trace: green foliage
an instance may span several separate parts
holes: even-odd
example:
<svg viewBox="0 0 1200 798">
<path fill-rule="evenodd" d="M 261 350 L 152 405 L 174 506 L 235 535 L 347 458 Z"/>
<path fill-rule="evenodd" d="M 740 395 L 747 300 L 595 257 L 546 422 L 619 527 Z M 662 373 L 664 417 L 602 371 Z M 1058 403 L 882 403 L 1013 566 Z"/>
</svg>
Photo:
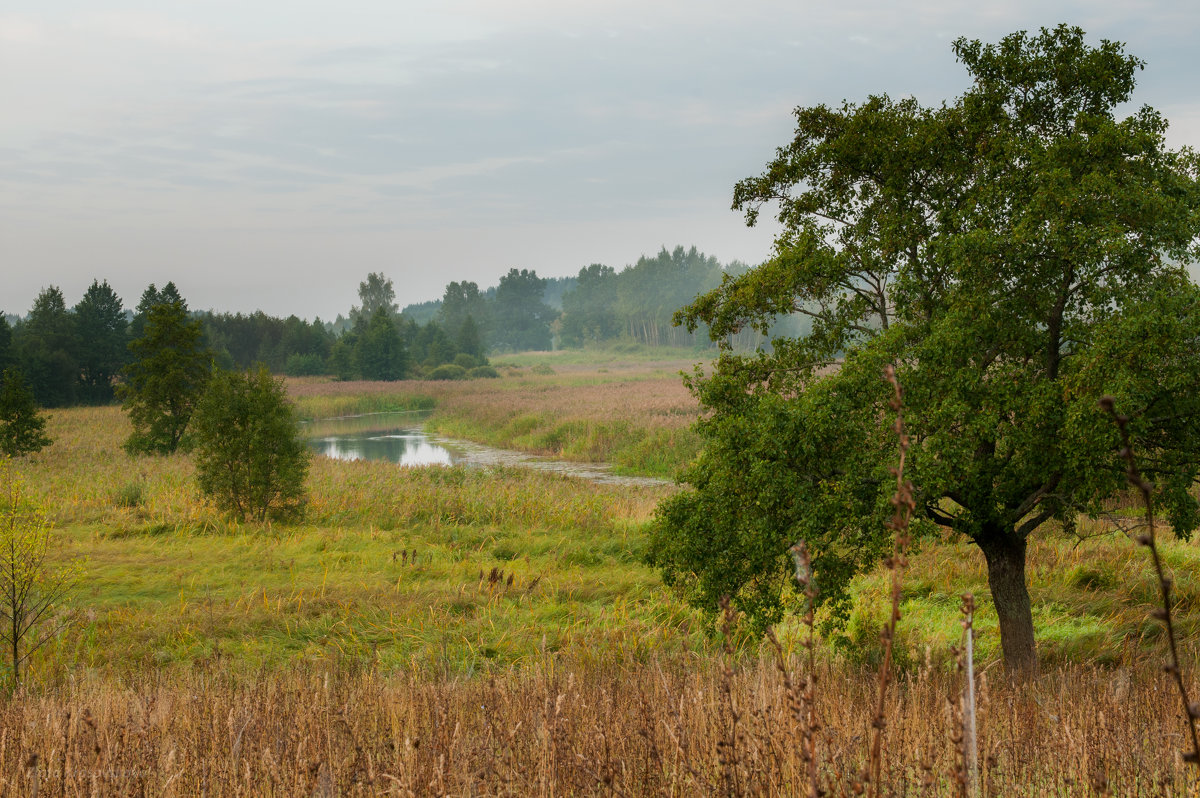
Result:
<svg viewBox="0 0 1200 798">
<path fill-rule="evenodd" d="M 467 376 L 471 379 L 492 379 L 499 378 L 500 374 L 496 369 L 489 365 L 483 365 L 470 369 Z"/>
<path fill-rule="evenodd" d="M 512 268 L 500 281 L 497 287 L 492 309 L 491 340 L 496 347 L 515 351 L 538 350 L 547 350 L 551 348 L 550 324 L 559 314 L 543 301 L 546 280 L 537 276 L 536 271 Z"/>
<path fill-rule="evenodd" d="M 575 289 L 564 294 L 561 334 L 564 346 L 580 346 L 616 337 L 620 331 L 616 308 L 618 278 L 614 268 L 601 264 L 593 264 L 580 270 Z"/>
<path fill-rule="evenodd" d="M 12 365 L 14 358 L 12 347 L 12 329 L 2 310 L 0 310 L 0 370 L 6 369 Z"/>
<path fill-rule="evenodd" d="M 26 320 L 18 329 L 18 360 L 38 404 L 45 407 L 58 407 L 70 405 L 75 402 L 79 368 L 75 355 L 79 342 L 72 317 L 66 306 L 62 292 L 57 286 L 50 286 L 39 294 Z"/>
<path fill-rule="evenodd" d="M 108 283 L 94 280 L 74 309 L 74 322 L 78 343 L 79 379 L 80 385 L 79 398 L 89 404 L 105 404 L 114 399 L 114 380 L 127 360 L 127 324 L 122 301 Z"/>
<path fill-rule="evenodd" d="M 4 457 L 0 461 L 0 643 L 4 648 L 4 656 L 10 668 L 10 682 L 13 687 L 20 687 L 23 667 L 37 651 L 54 637 L 67 624 L 67 616 L 57 614 L 58 606 L 81 576 L 82 567 L 76 560 L 60 565 L 53 556 L 57 550 L 44 508 L 27 497 L 22 479 L 13 472 L 10 461 Z"/>
<path fill-rule="evenodd" d="M 468 374 L 467 369 L 455 364 L 442 364 L 428 374 L 427 378 L 431 380 L 457 380 L 466 379 Z"/>
<path fill-rule="evenodd" d="M 45 419 L 40 415 L 33 395 L 29 389 L 20 370 L 8 367 L 0 377 L 0 453 L 11 458 L 38 451 L 52 442 L 44 432 Z"/>
<path fill-rule="evenodd" d="M 325 359 L 319 355 L 311 354 L 291 354 L 287 359 L 284 372 L 289 376 L 314 376 L 326 373 Z"/>
<path fill-rule="evenodd" d="M 381 308 L 372 314 L 366 328 L 356 340 L 355 359 L 362 379 L 391 381 L 403 379 L 408 372 L 408 354 L 392 316 Z"/>
<path fill-rule="evenodd" d="M 197 479 L 202 491 L 224 511 L 233 517 L 260 521 L 295 515 L 305 502 L 304 480 L 309 466 L 310 454 L 301 437 L 296 412 L 286 395 L 283 380 L 274 380 L 264 366 L 253 372 L 218 372 L 213 375 L 203 396 L 196 407 L 193 423 Z"/>
<path fill-rule="evenodd" d="M 147 312 L 142 336 L 129 343 L 132 360 L 124 370 L 126 380 L 117 390 L 134 429 L 124 445 L 129 453 L 169 454 L 181 446 L 194 409 L 207 383 L 211 369 L 212 356 L 202 345 L 202 329 L 198 320 L 190 320 L 182 299 L 170 302 L 151 305 Z"/>
<path fill-rule="evenodd" d="M 807 336 L 776 339 L 772 352 L 736 356 L 726 343 L 714 370 L 689 380 L 707 413 L 698 427 L 709 448 L 686 478 L 692 488 L 663 504 L 654 553 L 666 577 L 708 608 L 725 591 L 762 626 L 780 617 L 788 603 L 788 546 L 800 537 L 808 543 L 823 593 L 834 592 L 882 546 L 896 450 L 894 435 L 879 431 L 887 416 L 882 368 L 893 362 L 905 391 L 905 420 L 914 442 L 906 472 L 917 488 L 919 524 L 947 526 L 976 544 L 985 556 L 1007 664 L 1024 671 L 1036 665 L 1031 606 L 1025 578 L 1026 540 L 1041 524 L 1096 514 L 1124 482 L 1114 431 L 1096 404 L 1108 392 L 1134 421 L 1171 523 L 1183 534 L 1200 520 L 1189 490 L 1200 472 L 1200 292 L 1183 271 L 1200 228 L 1200 165 L 1194 152 L 1165 149 L 1166 122 L 1149 107 L 1118 120 L 1114 112 L 1129 101 L 1140 62 L 1109 41 L 1089 48 L 1081 30 L 1064 26 L 1032 36 L 1019 32 L 992 46 L 959 38 L 953 47 L 973 82 L 957 100 L 931 108 L 878 95 L 862 103 L 796 109 L 797 134 L 761 176 L 738 182 L 733 200 L 753 224 L 763 203 L 778 202 L 783 232 L 768 264 L 727 279 L 676 316 L 691 329 L 707 324 L 715 341 L 750 327 L 766 330 L 780 314 L 798 312 L 812 319 Z M 843 352 L 844 364 L 834 373 L 818 371 Z"/>
<path fill-rule="evenodd" d="M 369 273 L 366 281 L 360 283 L 358 291 L 362 307 L 352 307 L 350 313 L 351 323 L 356 322 L 359 318 L 370 319 L 380 312 L 390 318 L 398 316 L 398 308 L 395 302 L 395 292 L 392 281 L 381 273 Z"/>
</svg>

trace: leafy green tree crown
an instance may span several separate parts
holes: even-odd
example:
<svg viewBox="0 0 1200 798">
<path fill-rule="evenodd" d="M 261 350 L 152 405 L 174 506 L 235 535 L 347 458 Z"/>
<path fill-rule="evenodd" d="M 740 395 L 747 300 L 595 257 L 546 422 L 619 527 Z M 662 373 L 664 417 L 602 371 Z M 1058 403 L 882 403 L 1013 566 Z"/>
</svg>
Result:
<svg viewBox="0 0 1200 798">
<path fill-rule="evenodd" d="M 1133 422 L 1176 531 L 1185 534 L 1200 521 L 1190 490 L 1200 469 L 1200 292 L 1180 266 L 1193 258 L 1200 227 L 1200 162 L 1192 151 L 1165 148 L 1166 120 L 1146 106 L 1121 119 L 1115 112 L 1130 100 L 1140 62 L 1112 41 L 1089 47 L 1080 29 L 1063 26 L 1034 35 L 1016 33 L 993 45 L 959 38 L 953 49 L 973 81 L 963 96 L 935 108 L 875 95 L 862 104 L 798 108 L 796 135 L 761 175 L 737 183 L 733 202 L 753 225 L 763 205 L 775 203 L 783 227 L 771 261 L 725 281 L 676 315 L 690 329 L 706 323 L 715 341 L 751 325 L 765 331 L 781 313 L 808 315 L 811 333 L 775 341 L 771 351 L 738 357 L 726 347 L 710 374 L 696 373 L 689 382 L 707 412 L 699 427 L 708 449 L 683 477 L 691 486 L 660 509 L 654 556 L 667 578 L 706 607 L 727 593 L 762 626 L 780 619 L 791 599 L 789 545 L 805 539 L 824 595 L 837 601 L 849 576 L 880 556 L 897 442 L 881 430 L 888 394 L 880 374 L 892 362 L 905 389 L 905 417 L 913 442 L 907 474 L 918 490 L 918 530 L 941 526 L 975 543 L 985 558 L 1007 664 L 1022 673 L 1037 667 L 1031 604 L 1025 581 L 1026 539 L 1049 521 L 1070 529 L 1080 515 L 1096 516 L 1124 483 L 1113 429 L 1096 405 L 1101 394 L 1110 393 Z"/>
<path fill-rule="evenodd" d="M 283 381 L 273 379 L 265 367 L 260 367 L 256 372 L 216 372 L 197 407 L 193 420 L 197 477 L 201 490 L 225 512 L 235 517 L 260 521 L 293 515 L 301 509 L 305 499 L 304 482 L 311 456 L 300 435 L 296 413 L 286 394 Z"/>
</svg>

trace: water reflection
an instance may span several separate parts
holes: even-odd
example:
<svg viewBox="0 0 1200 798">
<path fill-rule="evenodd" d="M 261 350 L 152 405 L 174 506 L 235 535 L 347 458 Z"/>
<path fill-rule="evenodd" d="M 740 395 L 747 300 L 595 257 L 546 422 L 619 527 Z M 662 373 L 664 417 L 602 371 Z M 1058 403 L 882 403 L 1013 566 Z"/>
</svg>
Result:
<svg viewBox="0 0 1200 798">
<path fill-rule="evenodd" d="M 410 426 L 419 420 L 411 414 L 399 413 L 381 413 L 340 419 L 322 419 L 310 425 L 308 445 L 315 453 L 341 460 L 382 460 L 405 466 L 452 465 L 459 460 L 449 448 L 432 442 L 421 430 Z"/>
</svg>

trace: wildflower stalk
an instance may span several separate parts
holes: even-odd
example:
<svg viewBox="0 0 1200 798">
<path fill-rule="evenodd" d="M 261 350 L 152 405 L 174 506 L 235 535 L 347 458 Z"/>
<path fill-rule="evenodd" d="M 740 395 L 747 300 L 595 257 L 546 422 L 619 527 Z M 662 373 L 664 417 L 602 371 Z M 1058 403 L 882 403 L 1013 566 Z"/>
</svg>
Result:
<svg viewBox="0 0 1200 798">
<path fill-rule="evenodd" d="M 886 691 L 890 679 L 895 633 L 900 614 L 903 572 L 907 564 L 907 550 L 910 542 L 909 529 L 912 513 L 915 507 L 911 483 L 903 477 L 910 441 L 904 427 L 902 409 L 903 392 L 893 367 L 890 363 L 885 370 L 885 378 L 893 387 L 893 396 L 888 404 L 896 416 L 892 427 L 898 439 L 899 447 L 898 464 L 889 469 L 896 479 L 896 491 L 891 500 L 895 513 L 887 525 L 895 534 L 893 554 L 885 560 L 885 565 L 891 572 L 891 611 L 888 621 L 881 634 L 884 651 L 878 674 L 878 687 L 877 700 L 872 722 L 873 734 L 869 758 L 869 772 L 867 776 L 873 795 L 880 796 L 880 777 L 883 735 L 886 728 Z"/>
</svg>

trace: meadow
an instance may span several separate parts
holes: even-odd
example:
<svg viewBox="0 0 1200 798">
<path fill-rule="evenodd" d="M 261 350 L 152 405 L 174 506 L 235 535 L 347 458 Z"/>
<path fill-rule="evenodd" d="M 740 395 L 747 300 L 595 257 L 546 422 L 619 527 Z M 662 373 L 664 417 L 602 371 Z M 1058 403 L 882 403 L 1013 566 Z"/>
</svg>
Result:
<svg viewBox="0 0 1200 798">
<path fill-rule="evenodd" d="M 812 666 L 804 655 L 805 627 L 793 620 L 780 629 L 781 650 L 722 631 L 665 589 L 642 555 L 655 504 L 676 487 L 603 485 L 524 469 L 400 469 L 384 463 L 313 461 L 306 516 L 296 525 L 243 525 L 225 519 L 199 497 L 188 457 L 130 458 L 119 447 L 128 427 L 118 407 L 58 410 L 48 415 L 52 447 L 13 463 L 54 523 L 61 558 L 83 558 L 86 575 L 63 608 L 74 621 L 35 662 L 25 686 L 0 705 L 0 795 L 370 795 L 807 795 L 811 776 L 847 795 L 866 764 L 881 623 L 889 611 L 886 570 L 856 580 L 856 605 L 846 624 L 817 641 Z M 968 590 L 977 597 L 981 788 L 985 795 L 1185 795 L 1200 785 L 1178 756 L 1186 726 L 1159 666 L 1163 658 L 1162 626 L 1150 618 L 1158 589 L 1143 552 L 1112 526 L 1082 524 L 1074 537 L 1049 529 L 1030 548 L 1029 571 L 1044 670 L 1037 683 L 1013 689 L 1002 676 L 982 557 L 964 541 L 925 541 L 906 570 L 897 643 L 897 682 L 888 694 L 881 794 L 962 795 L 954 710 L 961 683 L 952 646 L 961 642 L 959 596 Z M 678 381 L 687 360 L 619 359 L 527 355 L 498 364 L 502 379 L 465 382 L 338 383 L 306 378 L 288 384 L 303 414 L 313 418 L 381 410 L 432 409 L 429 425 L 444 434 L 571 459 L 622 462 L 627 473 L 668 474 L 695 453 L 694 402 Z M 1162 548 L 1176 581 L 1177 615 L 1193 690 L 1200 616 L 1200 555 L 1168 535 Z M 818 676 L 811 704 L 801 688 L 808 673 Z"/>
</svg>

